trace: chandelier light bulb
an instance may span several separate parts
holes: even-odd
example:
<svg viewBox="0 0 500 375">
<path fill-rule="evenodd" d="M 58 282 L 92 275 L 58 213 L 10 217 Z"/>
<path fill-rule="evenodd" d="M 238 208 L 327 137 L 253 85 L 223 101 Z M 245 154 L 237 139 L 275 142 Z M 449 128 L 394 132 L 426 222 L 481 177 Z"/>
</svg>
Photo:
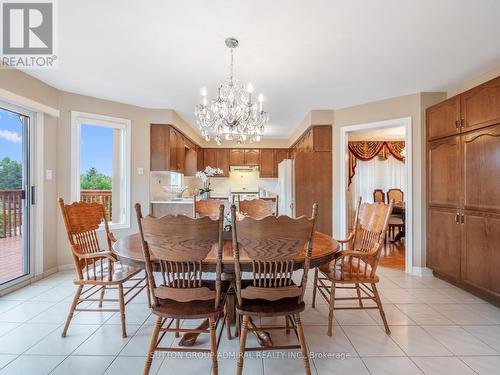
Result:
<svg viewBox="0 0 500 375">
<path fill-rule="evenodd" d="M 260 142 L 261 140 L 261 136 L 260 135 L 256 135 L 255 138 L 255 140 L 256 142 Z"/>
<path fill-rule="evenodd" d="M 206 95 L 207 97 L 207 91 L 206 87 L 202 87 L 204 88 L 201 88 L 200 93 L 201 91 L 201 96 L 205 97 Z"/>
<path fill-rule="evenodd" d="M 252 94 L 254 89 L 252 83 L 248 83 L 247 89 L 248 93 Z"/>
</svg>

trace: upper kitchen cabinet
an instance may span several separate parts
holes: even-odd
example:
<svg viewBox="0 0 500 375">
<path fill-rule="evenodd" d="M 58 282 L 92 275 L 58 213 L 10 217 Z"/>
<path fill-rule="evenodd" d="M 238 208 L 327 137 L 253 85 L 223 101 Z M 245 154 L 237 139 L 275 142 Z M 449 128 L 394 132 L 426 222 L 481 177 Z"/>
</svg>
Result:
<svg viewBox="0 0 500 375">
<path fill-rule="evenodd" d="M 230 157 L 229 149 L 215 149 L 204 149 L 204 167 L 209 166 L 214 168 L 218 168 L 222 169 L 223 173 L 221 176 L 229 176 L 229 155 Z"/>
<path fill-rule="evenodd" d="M 262 149 L 260 152 L 260 177 L 276 177 L 277 175 L 275 173 L 276 167 L 275 159 L 276 161 L 276 150 L 272 149 Z"/>
<path fill-rule="evenodd" d="M 426 115 L 427 135 L 428 139 L 434 139 L 451 135 L 453 135 L 460 132 L 460 96 L 456 96 L 435 105 L 427 109 Z"/>
<path fill-rule="evenodd" d="M 313 147 L 314 151 L 332 151 L 332 130 L 331 126 L 317 126 L 313 128 Z"/>
<path fill-rule="evenodd" d="M 169 170 L 169 132 L 170 128 L 168 125 L 152 124 L 150 128 L 150 171 L 165 171 Z"/>
<path fill-rule="evenodd" d="M 171 125 L 159 124 L 151 124 L 150 129 L 150 171 L 173 171 L 192 175 L 197 166 L 197 146 L 189 139 Z"/>
<path fill-rule="evenodd" d="M 230 149 L 230 165 L 245 165 L 245 150 L 243 149 Z"/>
<path fill-rule="evenodd" d="M 260 150 L 258 149 L 245 149 L 245 165 L 257 165 L 257 167 L 260 163 Z"/>
<path fill-rule="evenodd" d="M 460 95 L 461 99 L 461 103 L 462 125 L 465 130 L 470 130 L 500 123 L 500 76 Z"/>
</svg>

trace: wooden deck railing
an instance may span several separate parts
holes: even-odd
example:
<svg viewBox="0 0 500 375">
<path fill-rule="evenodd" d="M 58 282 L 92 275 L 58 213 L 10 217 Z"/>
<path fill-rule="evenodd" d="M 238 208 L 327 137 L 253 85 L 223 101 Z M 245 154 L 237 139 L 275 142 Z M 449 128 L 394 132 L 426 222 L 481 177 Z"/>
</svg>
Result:
<svg viewBox="0 0 500 375">
<path fill-rule="evenodd" d="M 22 233 L 22 215 L 23 209 L 22 190 L 0 190 L 0 238 L 20 236 Z"/>
<path fill-rule="evenodd" d="M 22 190 L 0 190 L 0 238 L 14 237 L 22 235 L 22 225 L 23 219 L 22 217 L 23 211 Z M 112 217 L 112 190 L 82 190 L 80 197 L 81 201 L 88 202 L 96 202 L 104 204 L 108 221 L 111 221 Z"/>
<path fill-rule="evenodd" d="M 84 202 L 90 203 L 95 202 L 103 204 L 105 207 L 107 218 L 108 221 L 112 221 L 112 190 L 81 190 L 80 195 L 80 200 Z"/>
</svg>

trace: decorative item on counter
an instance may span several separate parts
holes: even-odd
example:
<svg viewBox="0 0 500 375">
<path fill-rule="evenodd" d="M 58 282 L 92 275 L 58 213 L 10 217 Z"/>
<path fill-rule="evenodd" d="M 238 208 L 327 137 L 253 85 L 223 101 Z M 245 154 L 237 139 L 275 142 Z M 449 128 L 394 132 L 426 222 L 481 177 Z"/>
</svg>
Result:
<svg viewBox="0 0 500 375">
<path fill-rule="evenodd" d="M 178 200 L 182 199 L 182 194 L 189 188 L 185 186 L 170 185 L 166 185 L 168 186 L 162 186 L 162 188 L 168 196 L 168 198 L 172 198 L 174 200 Z"/>
<path fill-rule="evenodd" d="M 203 184 L 203 188 L 199 188 L 199 194 L 202 200 L 203 199 L 207 199 L 209 198 L 209 194 L 212 190 L 210 187 L 210 177 L 223 174 L 223 170 L 219 168 L 214 168 L 210 166 L 207 166 L 204 171 L 200 171 L 196 172 L 196 177 L 202 180 Z"/>
</svg>

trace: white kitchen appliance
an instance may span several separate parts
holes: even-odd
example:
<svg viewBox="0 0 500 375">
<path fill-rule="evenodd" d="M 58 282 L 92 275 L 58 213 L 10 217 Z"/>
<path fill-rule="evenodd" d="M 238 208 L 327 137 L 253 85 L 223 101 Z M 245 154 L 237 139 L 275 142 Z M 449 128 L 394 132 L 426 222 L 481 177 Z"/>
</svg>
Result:
<svg viewBox="0 0 500 375">
<path fill-rule="evenodd" d="M 290 159 L 285 159 L 278 164 L 278 184 L 279 188 L 278 203 L 278 211 L 279 215 L 286 215 L 291 217 L 295 217 L 295 213 L 294 180 L 294 161 Z"/>
</svg>

